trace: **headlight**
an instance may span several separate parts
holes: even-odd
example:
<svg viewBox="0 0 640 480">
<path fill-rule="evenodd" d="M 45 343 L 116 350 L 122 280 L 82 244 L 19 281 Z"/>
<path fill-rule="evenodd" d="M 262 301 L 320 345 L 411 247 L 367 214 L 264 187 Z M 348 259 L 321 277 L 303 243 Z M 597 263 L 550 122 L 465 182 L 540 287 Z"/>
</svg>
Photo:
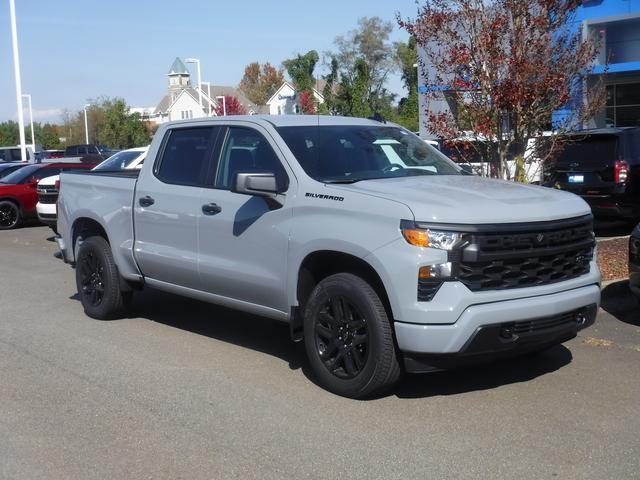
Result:
<svg viewBox="0 0 640 480">
<path fill-rule="evenodd" d="M 462 233 L 426 228 L 417 228 L 414 226 L 403 226 L 402 233 L 406 241 L 412 245 L 421 247 L 439 249 L 449 252 L 462 240 Z M 419 279 L 422 281 L 428 281 L 431 279 L 446 279 L 451 277 L 453 268 L 452 261 L 448 261 L 444 263 L 424 266 L 419 269 Z"/>
<path fill-rule="evenodd" d="M 403 228 L 402 231 L 404 237 L 407 242 L 415 246 L 433 248 L 450 251 L 462 237 L 460 233 L 439 230 L 412 228 Z"/>
</svg>

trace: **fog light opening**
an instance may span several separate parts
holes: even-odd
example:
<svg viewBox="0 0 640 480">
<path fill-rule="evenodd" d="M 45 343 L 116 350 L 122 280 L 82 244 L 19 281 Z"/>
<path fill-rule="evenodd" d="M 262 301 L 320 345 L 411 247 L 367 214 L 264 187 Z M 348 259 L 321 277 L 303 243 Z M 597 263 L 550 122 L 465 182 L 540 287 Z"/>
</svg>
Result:
<svg viewBox="0 0 640 480">
<path fill-rule="evenodd" d="M 583 326 L 586 322 L 586 318 L 583 312 L 580 312 L 576 314 L 575 318 L 577 326 L 579 327 Z"/>
<path fill-rule="evenodd" d="M 512 340 L 514 336 L 514 324 L 503 324 L 500 330 L 500 337 L 503 339 L 508 340 Z"/>
</svg>

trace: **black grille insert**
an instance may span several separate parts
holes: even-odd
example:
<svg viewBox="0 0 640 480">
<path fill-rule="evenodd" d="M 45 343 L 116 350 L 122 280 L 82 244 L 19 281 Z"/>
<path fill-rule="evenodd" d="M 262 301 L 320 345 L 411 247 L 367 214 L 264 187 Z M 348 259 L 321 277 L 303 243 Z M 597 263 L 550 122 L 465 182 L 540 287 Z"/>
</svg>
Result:
<svg viewBox="0 0 640 480">
<path fill-rule="evenodd" d="M 456 269 L 456 278 L 473 291 L 515 288 L 549 284 L 575 278 L 588 273 L 593 256 L 594 238 L 591 217 L 544 224 L 544 228 L 536 228 L 536 224 L 531 224 L 528 231 L 490 233 L 486 232 L 471 233 L 466 237 L 467 243 L 455 256 L 460 259 Z"/>
</svg>

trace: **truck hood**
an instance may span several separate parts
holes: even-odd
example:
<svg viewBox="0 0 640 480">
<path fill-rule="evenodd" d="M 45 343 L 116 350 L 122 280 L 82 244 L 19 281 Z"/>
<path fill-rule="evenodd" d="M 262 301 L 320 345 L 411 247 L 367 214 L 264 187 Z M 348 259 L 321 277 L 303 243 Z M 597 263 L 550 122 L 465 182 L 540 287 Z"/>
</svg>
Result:
<svg viewBox="0 0 640 480">
<path fill-rule="evenodd" d="M 362 181 L 353 184 L 336 186 L 342 190 L 347 190 L 389 199 L 406 204 L 412 211 L 416 221 L 469 224 L 510 223 L 544 221 L 575 217 L 590 214 L 590 207 L 579 197 L 570 193 L 553 189 L 507 181 L 490 179 L 474 176 L 442 175 L 370 180 Z"/>
</svg>

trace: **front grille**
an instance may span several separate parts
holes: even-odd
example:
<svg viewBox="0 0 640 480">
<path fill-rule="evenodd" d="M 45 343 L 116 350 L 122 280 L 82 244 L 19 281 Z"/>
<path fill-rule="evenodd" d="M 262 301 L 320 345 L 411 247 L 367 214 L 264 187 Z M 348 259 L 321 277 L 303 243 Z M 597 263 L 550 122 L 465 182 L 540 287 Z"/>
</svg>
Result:
<svg viewBox="0 0 640 480">
<path fill-rule="evenodd" d="M 466 239 L 468 243 L 459 251 L 451 255 L 458 258 L 456 278 L 473 291 L 515 288 L 543 285 L 568 280 L 588 273 L 593 256 L 594 240 L 591 216 L 541 224 L 537 227 L 533 224 L 514 227 L 500 226 L 503 232 L 495 233 L 471 233 Z"/>
<path fill-rule="evenodd" d="M 43 204 L 55 204 L 57 201 L 58 197 L 58 193 L 57 192 L 54 194 L 49 193 L 49 194 L 38 193 L 38 201 Z"/>
</svg>

